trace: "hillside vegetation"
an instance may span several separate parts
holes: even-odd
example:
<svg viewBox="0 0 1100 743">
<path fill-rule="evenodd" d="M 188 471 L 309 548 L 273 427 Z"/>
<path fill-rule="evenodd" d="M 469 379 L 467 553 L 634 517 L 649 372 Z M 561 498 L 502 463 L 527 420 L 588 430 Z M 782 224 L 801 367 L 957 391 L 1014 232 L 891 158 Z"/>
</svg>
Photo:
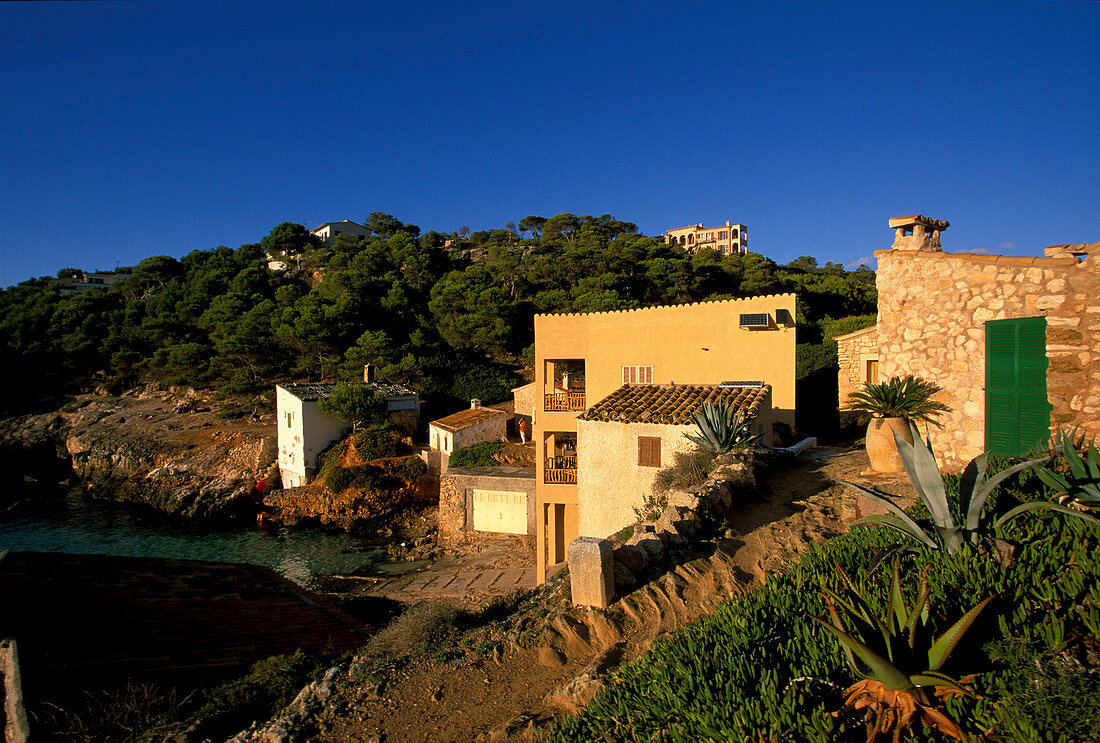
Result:
<svg viewBox="0 0 1100 743">
<path fill-rule="evenodd" d="M 373 235 L 355 240 L 341 235 L 333 246 L 321 246 L 301 224 L 282 223 L 254 244 L 193 251 L 180 259 L 155 254 L 128 270 L 133 275 L 108 289 L 63 295 L 45 276 L 0 291 L 0 345 L 21 389 L 34 393 L 106 386 L 115 392 L 142 383 L 212 387 L 241 398 L 269 391 L 272 381 L 292 378 L 316 380 L 358 376 L 365 361 L 375 363 L 380 380 L 404 383 L 442 406 L 475 397 L 497 401 L 521 380 L 515 373 L 530 357 L 535 313 L 624 309 L 792 291 L 799 293 L 800 378 L 836 362 L 826 336 L 872 323 L 876 299 L 873 271 L 852 271 L 805 256 L 782 266 L 759 254 L 721 256 L 710 250 L 694 255 L 637 232 L 636 225 L 604 216 L 561 214 L 547 219 L 531 216 L 497 231 L 424 232 L 387 214 L 373 213 L 364 222 Z M 287 264 L 285 269 L 269 270 L 268 254 Z"/>
</svg>

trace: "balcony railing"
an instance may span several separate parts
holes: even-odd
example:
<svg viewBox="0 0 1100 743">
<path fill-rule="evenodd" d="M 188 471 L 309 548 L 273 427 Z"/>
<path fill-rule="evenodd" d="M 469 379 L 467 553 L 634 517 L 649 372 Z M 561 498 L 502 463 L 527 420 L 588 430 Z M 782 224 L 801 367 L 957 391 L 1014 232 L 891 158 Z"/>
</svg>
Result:
<svg viewBox="0 0 1100 743">
<path fill-rule="evenodd" d="M 560 393 L 546 394 L 544 401 L 544 411 L 581 411 L 585 410 L 585 393 Z"/>
<path fill-rule="evenodd" d="M 544 482 L 548 484 L 577 484 L 577 459 L 575 455 L 561 455 L 563 456 L 550 457 L 546 458 L 544 473 Z"/>
</svg>

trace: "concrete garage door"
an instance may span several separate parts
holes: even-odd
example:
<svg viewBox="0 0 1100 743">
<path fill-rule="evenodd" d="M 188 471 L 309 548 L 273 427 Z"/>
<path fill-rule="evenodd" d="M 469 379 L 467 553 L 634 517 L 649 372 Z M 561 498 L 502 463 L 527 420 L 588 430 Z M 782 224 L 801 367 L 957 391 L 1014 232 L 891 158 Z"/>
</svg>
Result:
<svg viewBox="0 0 1100 743">
<path fill-rule="evenodd" d="M 473 490 L 473 524 L 476 531 L 500 532 L 515 534 L 527 534 L 527 496 L 526 492 Z"/>
</svg>

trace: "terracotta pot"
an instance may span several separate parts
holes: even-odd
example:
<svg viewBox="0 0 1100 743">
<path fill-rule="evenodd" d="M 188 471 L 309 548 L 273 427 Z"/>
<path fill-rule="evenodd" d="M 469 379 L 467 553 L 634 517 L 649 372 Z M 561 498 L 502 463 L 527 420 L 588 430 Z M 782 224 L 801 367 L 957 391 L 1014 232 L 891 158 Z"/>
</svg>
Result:
<svg viewBox="0 0 1100 743">
<path fill-rule="evenodd" d="M 895 431 L 901 439 L 911 444 L 913 440 L 907 419 L 903 418 L 873 418 L 868 427 L 865 442 L 866 450 L 870 459 L 871 469 L 876 472 L 891 473 L 904 473 L 904 469 L 893 434 Z"/>
</svg>

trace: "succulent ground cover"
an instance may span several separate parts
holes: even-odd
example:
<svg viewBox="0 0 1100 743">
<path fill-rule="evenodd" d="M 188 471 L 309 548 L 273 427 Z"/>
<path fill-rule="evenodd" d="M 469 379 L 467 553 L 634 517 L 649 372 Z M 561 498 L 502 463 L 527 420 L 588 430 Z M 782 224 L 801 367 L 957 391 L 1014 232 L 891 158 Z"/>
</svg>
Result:
<svg viewBox="0 0 1100 743">
<path fill-rule="evenodd" d="M 628 741 L 862 741 L 874 739 L 867 710 L 845 709 L 843 691 L 860 680 L 848 666 L 840 641 L 814 618 L 829 616 L 822 589 L 842 594 L 849 589 L 841 572 L 850 576 L 872 610 L 886 616 L 892 601 L 892 573 L 880 558 L 882 552 L 904 542 L 904 536 L 883 529 L 859 528 L 809 550 L 788 572 L 771 577 L 762 589 L 734 597 L 713 613 L 672 636 L 620 671 L 582 716 L 565 720 L 548 738 L 555 741 L 623 740 Z M 1100 739 L 1100 558 L 1100 526 L 1058 513 L 1045 512 L 1006 522 L 998 537 L 1016 545 L 1011 565 L 990 552 L 965 545 L 953 553 L 929 549 L 898 554 L 900 591 L 910 603 L 928 586 L 928 630 L 938 638 L 974 606 L 990 599 L 942 670 L 963 681 L 969 693 L 944 695 L 935 708 L 957 724 L 966 737 L 993 740 L 1062 743 Z M 1002 513 L 1023 502 L 1051 497 L 1051 491 L 1029 471 L 1010 475 L 990 497 L 988 507 Z M 905 740 L 944 741 L 943 734 L 916 723 L 909 728 Z M 959 477 L 947 477 L 948 492 L 958 497 Z"/>
</svg>

